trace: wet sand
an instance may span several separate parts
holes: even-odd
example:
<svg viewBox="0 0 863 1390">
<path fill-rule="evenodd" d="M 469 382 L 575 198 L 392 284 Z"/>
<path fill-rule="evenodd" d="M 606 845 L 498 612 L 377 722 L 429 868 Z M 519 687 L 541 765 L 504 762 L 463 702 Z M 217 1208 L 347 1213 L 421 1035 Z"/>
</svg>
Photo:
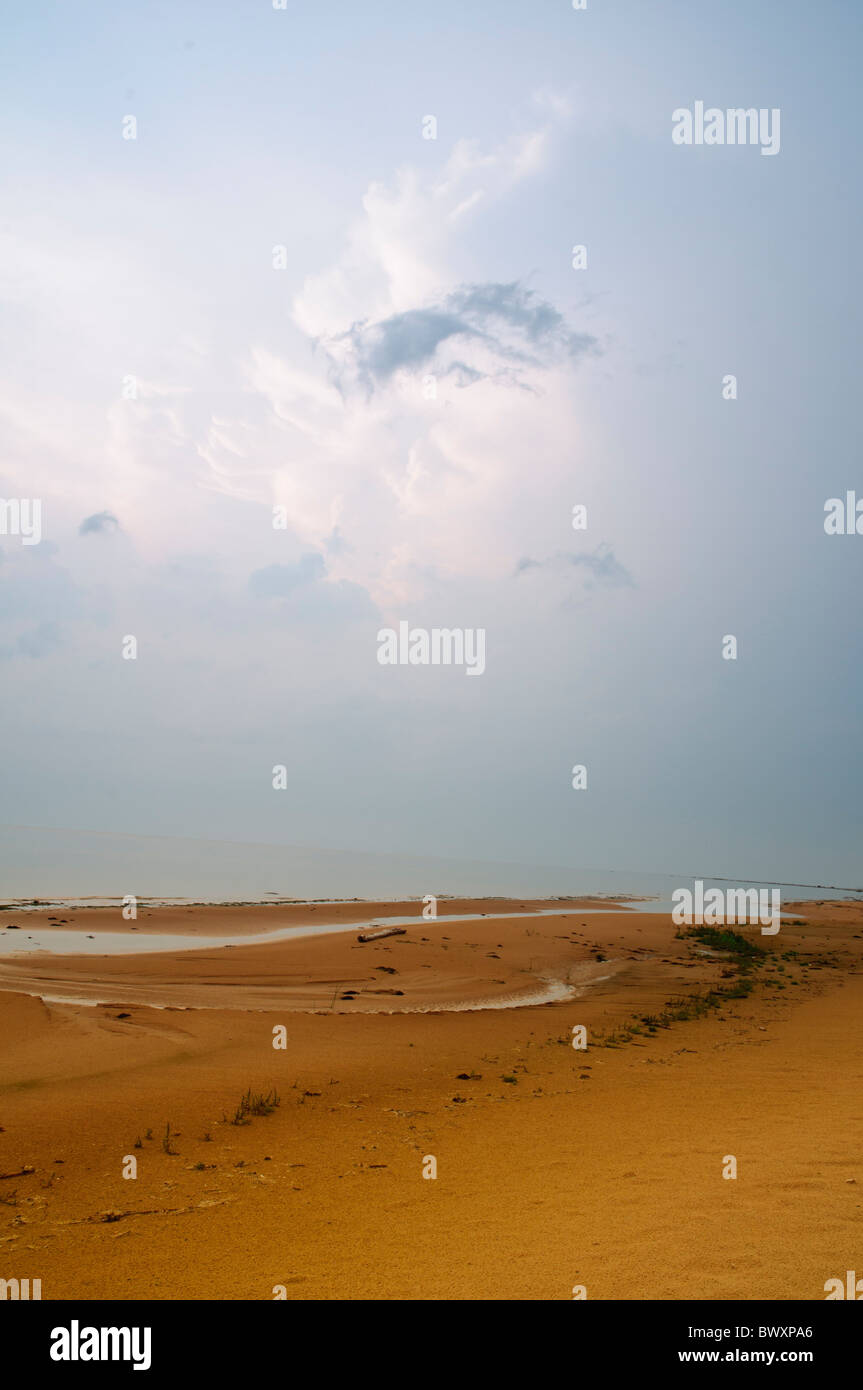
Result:
<svg viewBox="0 0 863 1390">
<path fill-rule="evenodd" d="M 590 1298 L 824 1298 L 824 1281 L 860 1265 L 863 1164 L 863 908 L 858 904 L 800 904 L 801 926 L 787 921 L 776 938 L 743 931 L 767 956 L 751 973 L 752 991 L 703 1012 L 670 1002 L 737 985 L 739 963 L 676 933 L 666 914 L 586 911 L 597 903 L 440 900 L 438 920 L 422 920 L 417 903 L 142 909 L 128 929 L 238 936 L 276 927 L 418 914 L 404 935 L 360 945 L 353 930 L 277 942 L 139 956 L 3 956 L 0 970 L 0 1277 L 42 1278 L 43 1298 L 272 1298 L 281 1285 L 289 1298 L 571 1298 L 573 1285 L 584 1284 Z M 59 930 L 118 931 L 117 909 L 55 910 Z M 230 1123 L 248 1089 L 280 1095 L 272 1112 Z M 531 999 L 550 981 L 566 989 L 559 1003 L 489 1008 Z M 48 1002 L 24 991 L 113 1001 L 110 1005 Z M 23 932 L 46 913 L 2 913 Z M 587 1051 L 571 1047 L 576 1025 L 588 1028 Z M 737 1180 L 721 1178 L 727 1154 L 738 1158 Z M 489 912 L 483 921 L 446 922 L 457 913 Z M 129 1157 L 137 1159 L 137 1179 L 121 1177 Z M 556 908 L 527 920 L 508 913 Z M 281 1025 L 286 1047 L 272 1047 Z"/>
</svg>

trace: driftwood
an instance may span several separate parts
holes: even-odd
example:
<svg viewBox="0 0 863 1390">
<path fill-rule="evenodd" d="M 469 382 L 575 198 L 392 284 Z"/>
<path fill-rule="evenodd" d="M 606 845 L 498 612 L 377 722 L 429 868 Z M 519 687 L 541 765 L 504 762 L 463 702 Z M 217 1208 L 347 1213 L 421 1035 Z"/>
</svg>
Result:
<svg viewBox="0 0 863 1390">
<path fill-rule="evenodd" d="M 369 929 L 369 930 L 358 934 L 357 940 L 362 943 L 368 942 L 395 935 L 401 935 L 406 933 L 406 928 L 402 927 L 389 927 L 383 926 Z"/>
</svg>

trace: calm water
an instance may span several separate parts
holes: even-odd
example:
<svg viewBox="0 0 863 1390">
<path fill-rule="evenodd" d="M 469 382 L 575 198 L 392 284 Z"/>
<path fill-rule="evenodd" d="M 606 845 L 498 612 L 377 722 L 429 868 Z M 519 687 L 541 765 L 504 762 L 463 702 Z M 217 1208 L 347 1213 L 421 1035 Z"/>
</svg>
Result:
<svg viewBox="0 0 863 1390">
<path fill-rule="evenodd" d="M 200 902 L 257 901 L 278 898 L 307 900 L 423 898 L 424 894 L 449 895 L 553 897 L 559 895 L 604 895 L 612 897 L 650 897 L 668 904 L 676 887 L 692 887 L 693 876 L 701 877 L 707 887 L 756 886 L 756 881 L 713 880 L 699 866 L 679 875 L 599 871 L 550 866 L 430 859 L 265 845 L 50 830 L 0 827 L 0 902 L 19 899 L 117 901 L 128 893 L 143 898 L 177 899 Z M 863 890 L 841 885 L 782 887 L 782 901 L 806 898 L 863 896 Z"/>
<path fill-rule="evenodd" d="M 481 920 L 487 913 L 448 915 L 425 921 L 419 912 L 409 916 L 378 916 L 371 918 L 362 916 L 362 904 L 357 904 L 356 921 L 331 924 L 321 923 L 279 928 L 261 933 L 212 936 L 164 933 L 160 934 L 126 930 L 122 933 L 100 931 L 92 933 L 70 928 L 45 926 L 41 914 L 28 922 L 26 913 L 34 908 L 4 913 L 0 918 L 0 955 L 21 955 L 47 951 L 55 954 L 96 955 L 159 953 L 268 944 L 276 941 L 343 932 L 351 932 L 375 926 L 425 927 L 428 932 L 439 931 L 446 925 Z M 531 920 L 537 917 L 561 915 L 559 908 L 530 913 L 494 913 L 494 919 L 509 918 Z M 578 909 L 567 914 L 574 918 L 595 913 L 596 909 Z M 14 920 L 18 929 L 10 930 L 4 923 L 4 918 L 9 922 Z M 599 911 L 618 910 L 611 907 Z"/>
</svg>

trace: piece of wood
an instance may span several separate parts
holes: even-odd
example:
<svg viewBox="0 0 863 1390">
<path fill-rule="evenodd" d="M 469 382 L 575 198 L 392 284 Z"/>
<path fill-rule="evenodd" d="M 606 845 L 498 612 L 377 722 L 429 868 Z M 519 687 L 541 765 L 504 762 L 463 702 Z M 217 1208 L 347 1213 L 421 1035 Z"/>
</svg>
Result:
<svg viewBox="0 0 863 1390">
<path fill-rule="evenodd" d="M 389 927 L 383 926 L 369 929 L 369 930 L 358 934 L 357 940 L 360 942 L 367 942 L 394 935 L 401 935 L 406 933 L 405 927 Z"/>
</svg>

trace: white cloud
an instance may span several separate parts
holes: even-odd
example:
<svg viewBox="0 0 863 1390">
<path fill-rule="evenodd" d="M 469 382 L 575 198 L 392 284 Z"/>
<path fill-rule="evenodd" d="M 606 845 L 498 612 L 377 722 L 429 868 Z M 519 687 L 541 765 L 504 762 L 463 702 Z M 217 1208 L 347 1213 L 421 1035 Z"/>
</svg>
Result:
<svg viewBox="0 0 863 1390">
<path fill-rule="evenodd" d="M 525 472 L 541 475 L 550 492 L 572 465 L 564 443 L 577 433 L 567 386 L 571 371 L 569 330 L 555 310 L 515 284 L 461 290 L 453 266 L 462 235 L 456 224 L 488 209 L 518 182 L 541 168 L 549 147 L 547 131 L 538 131 L 484 155 L 471 141 L 457 144 L 439 177 L 422 177 L 413 169 L 402 169 L 391 186 L 372 184 L 335 265 L 308 277 L 292 308 L 295 323 L 318 342 L 317 374 L 261 348 L 251 351 L 244 372 L 246 389 L 267 405 L 266 413 L 212 424 L 199 451 L 211 469 L 210 485 L 226 494 L 287 506 L 292 530 L 304 546 L 323 548 L 336 525 L 350 545 L 331 560 L 335 575 L 365 586 L 383 606 L 419 595 L 436 577 L 499 576 L 511 571 L 516 533 L 523 551 Z M 424 382 L 433 375 L 436 398 L 427 400 Z"/>
<path fill-rule="evenodd" d="M 483 154 L 473 140 L 457 142 L 439 178 L 423 178 L 414 168 L 400 170 L 392 187 L 373 182 L 363 200 L 363 214 L 351 225 L 344 253 L 333 267 L 307 277 L 294 305 L 294 320 L 310 337 L 324 340 L 345 332 L 357 319 L 379 320 L 415 307 L 447 289 L 451 283 L 452 223 L 503 195 L 519 181 L 539 171 L 548 151 L 547 129 L 514 138 L 494 152 Z"/>
<path fill-rule="evenodd" d="M 290 544 L 327 555 L 331 581 L 357 584 L 384 606 L 420 597 L 438 583 L 496 579 L 509 574 L 519 554 L 548 554 L 540 519 L 524 496 L 526 478 L 541 479 L 548 500 L 565 487 L 577 425 L 571 395 L 570 328 L 553 308 L 517 283 L 524 266 L 513 265 L 511 285 L 487 285 L 487 266 L 466 260 L 465 226 L 493 227 L 502 199 L 546 165 L 556 113 L 546 102 L 545 126 L 484 151 L 473 141 L 460 141 L 434 173 L 402 168 L 390 183 L 371 183 L 334 264 L 307 277 L 292 304 L 289 351 L 243 338 L 243 330 L 217 348 L 190 311 L 194 288 L 176 304 L 170 279 L 160 286 L 151 264 L 139 269 L 148 302 L 141 351 L 120 362 L 110 355 L 118 318 L 110 294 L 99 294 L 97 264 L 105 249 L 95 241 L 80 280 L 97 341 L 102 321 L 110 327 L 107 345 L 88 366 L 97 383 L 81 389 L 74 360 L 57 382 L 56 415 L 39 408 L 37 382 L 9 397 L 6 417 L 22 458 L 33 459 L 38 488 L 48 499 L 53 535 L 75 534 L 82 516 L 111 512 L 142 566 L 169 563 L 174 556 L 216 556 L 239 576 L 259 566 L 261 546 L 273 544 L 272 506 L 288 508 Z M 65 258 L 62 244 L 46 253 L 52 283 L 76 279 L 87 241 L 79 236 Z M 137 399 L 121 399 L 122 377 L 137 370 Z M 436 397 L 428 400 L 424 382 L 434 376 Z M 24 263 L 39 268 L 36 249 Z M 84 313 L 77 291 L 69 304 Z"/>
</svg>

